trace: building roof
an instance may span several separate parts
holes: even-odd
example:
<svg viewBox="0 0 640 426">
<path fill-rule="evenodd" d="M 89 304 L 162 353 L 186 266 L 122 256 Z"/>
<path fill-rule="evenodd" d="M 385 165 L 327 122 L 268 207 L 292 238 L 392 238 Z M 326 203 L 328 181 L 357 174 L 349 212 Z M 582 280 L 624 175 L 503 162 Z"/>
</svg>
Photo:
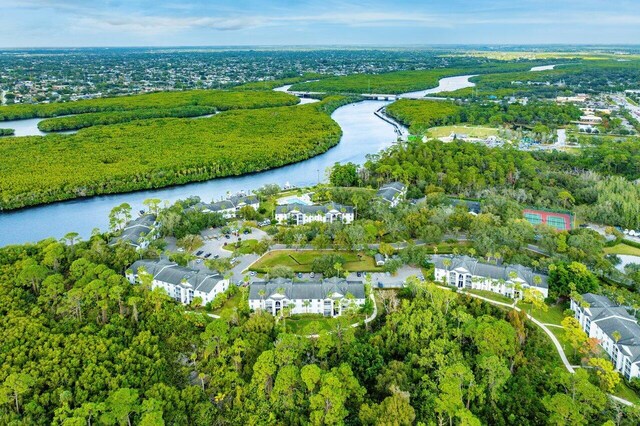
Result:
<svg viewBox="0 0 640 426">
<path fill-rule="evenodd" d="M 481 203 L 478 201 L 474 201 L 466 200 L 462 199 L 450 198 L 450 200 L 453 206 L 464 205 L 465 205 L 469 212 L 477 214 L 480 214 L 481 210 Z"/>
<path fill-rule="evenodd" d="M 138 247 L 140 245 L 139 241 L 143 235 L 147 235 L 154 229 L 156 218 L 156 216 L 151 214 L 147 214 L 128 222 L 119 236 L 114 237 L 109 244 L 114 245 L 120 241 L 124 241 L 131 245 Z"/>
<path fill-rule="evenodd" d="M 206 293 L 211 292 L 219 282 L 224 279 L 220 273 L 207 269 L 193 269 L 180 266 L 173 262 L 163 259 L 156 260 L 148 259 L 145 259 L 134 262 L 130 268 L 134 274 L 138 274 L 139 267 L 144 267 L 145 271 L 153 276 L 155 280 L 160 281 Z"/>
<path fill-rule="evenodd" d="M 625 355 L 629 357 L 632 363 L 640 362 L 640 327 L 634 317 L 630 315 L 624 307 L 618 306 L 605 296 L 588 293 L 582 296 L 584 301 L 590 305 L 584 309 L 585 315 L 589 317 L 592 323 L 597 323 L 598 327 L 609 337 L 615 342 L 613 335 L 616 331 L 620 334 L 620 338 L 617 343 L 618 347 Z"/>
<path fill-rule="evenodd" d="M 392 202 L 399 197 L 403 195 L 406 189 L 406 186 L 400 182 L 391 182 L 382 186 L 377 192 L 377 196 L 388 202 Z"/>
<path fill-rule="evenodd" d="M 224 210 L 235 209 L 235 204 L 228 200 L 224 200 L 222 201 L 216 202 L 206 205 L 205 206 L 205 210 L 207 210 L 213 212 L 223 211 Z"/>
<path fill-rule="evenodd" d="M 241 205 L 259 204 L 259 200 L 257 196 L 253 195 L 248 195 L 250 196 L 233 196 L 228 199 L 231 202 L 237 207 Z"/>
<path fill-rule="evenodd" d="M 536 273 L 531 269 L 521 265 L 504 265 L 502 266 L 481 262 L 477 259 L 466 256 L 440 255 L 432 255 L 431 260 L 438 269 L 453 270 L 462 269 L 467 271 L 472 275 L 490 278 L 497 280 L 512 281 L 510 274 L 515 273 L 517 277 L 531 287 L 548 288 L 548 276 Z M 451 265 L 447 267 L 444 262 L 447 260 L 451 261 Z M 535 276 L 540 277 L 540 283 L 535 283 Z"/>
<path fill-rule="evenodd" d="M 295 282 L 287 279 L 279 278 L 268 282 L 255 282 L 250 285 L 249 300 L 259 300 L 272 298 L 272 296 L 279 294 L 278 289 L 284 289 L 284 296 L 290 300 L 342 298 L 350 293 L 357 299 L 365 299 L 364 283 L 361 281 L 349 281 L 339 278 L 332 278 L 319 281 Z M 265 291 L 264 297 L 259 294 L 261 290 Z"/>
<path fill-rule="evenodd" d="M 313 215 L 322 214 L 326 214 L 332 212 L 354 213 L 354 209 L 352 206 L 348 206 L 335 203 L 330 203 L 325 205 L 313 205 L 291 204 L 282 205 L 276 206 L 276 214 L 284 214 L 294 212 Z"/>
<path fill-rule="evenodd" d="M 385 258 L 380 253 L 376 253 L 374 256 L 376 263 L 381 261 L 384 262 L 385 260 Z"/>
</svg>

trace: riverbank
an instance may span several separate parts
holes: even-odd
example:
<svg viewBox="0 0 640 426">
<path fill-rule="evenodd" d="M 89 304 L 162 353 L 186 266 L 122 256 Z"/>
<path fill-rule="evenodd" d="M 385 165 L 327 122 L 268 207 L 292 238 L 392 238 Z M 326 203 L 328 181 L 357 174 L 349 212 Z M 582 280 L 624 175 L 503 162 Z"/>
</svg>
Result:
<svg viewBox="0 0 640 426">
<path fill-rule="evenodd" d="M 339 142 L 342 133 L 338 124 L 329 117 L 331 112 L 350 100 L 342 97 L 333 97 L 315 105 L 228 111 L 207 119 L 168 119 L 146 120 L 114 126 L 100 126 L 83 130 L 72 136 L 53 135 L 45 137 L 9 138 L 0 145 L 0 158 L 13 159 L 0 165 L 4 180 L 0 209 L 6 210 L 79 197 L 156 188 L 260 171 L 301 161 L 323 153 Z"/>
<path fill-rule="evenodd" d="M 276 184 L 283 185 L 287 182 L 296 187 L 304 187 L 314 185 L 326 179 L 325 170 L 337 162 L 361 164 L 365 162 L 368 154 L 379 152 L 395 143 L 397 136 L 392 125 L 378 118 L 373 112 L 391 103 L 387 101 L 363 101 L 340 106 L 330 115 L 342 130 L 342 136 L 339 143 L 324 153 L 303 161 L 261 172 L 191 183 L 183 185 L 137 191 L 131 193 L 96 196 L 32 207 L 14 211 L 0 212 L 0 246 L 38 241 L 48 237 L 60 238 L 70 231 L 78 232 L 84 238 L 88 237 L 94 229 L 106 230 L 108 226 L 108 214 L 114 206 L 124 203 L 130 204 L 134 211 L 144 208 L 143 201 L 149 198 L 157 198 L 171 202 L 193 196 L 197 196 L 206 201 L 219 200 L 228 193 L 236 193 L 242 191 L 248 193 L 267 184 Z"/>
</svg>

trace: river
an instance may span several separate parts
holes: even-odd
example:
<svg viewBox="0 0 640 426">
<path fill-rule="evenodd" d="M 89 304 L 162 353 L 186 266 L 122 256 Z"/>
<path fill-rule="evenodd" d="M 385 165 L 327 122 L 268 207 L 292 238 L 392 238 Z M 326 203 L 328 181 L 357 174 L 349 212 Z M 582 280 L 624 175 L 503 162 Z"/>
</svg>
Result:
<svg viewBox="0 0 640 426">
<path fill-rule="evenodd" d="M 108 227 L 108 214 L 113 207 L 122 203 L 129 203 L 135 211 L 141 209 L 143 200 L 150 198 L 158 198 L 172 202 L 194 195 L 205 201 L 222 199 L 228 192 L 234 194 L 240 191 L 248 192 L 264 185 L 274 183 L 282 186 L 288 183 L 299 187 L 312 185 L 325 180 L 325 170 L 337 162 L 364 163 L 366 155 L 377 152 L 392 145 L 397 137 L 393 126 L 379 118 L 373 113 L 390 101 L 365 101 L 340 107 L 331 115 L 344 131 L 339 144 L 325 153 L 302 162 L 263 172 L 234 177 L 223 178 L 160 189 L 93 197 L 61 202 L 14 211 L 0 213 L 0 246 L 36 241 L 49 237 L 60 238 L 70 231 L 77 232 L 86 239 L 95 227 L 105 231 Z M 468 75 L 441 79 L 438 88 L 450 91 L 469 86 Z M 435 89 L 415 93 L 436 93 Z"/>
</svg>

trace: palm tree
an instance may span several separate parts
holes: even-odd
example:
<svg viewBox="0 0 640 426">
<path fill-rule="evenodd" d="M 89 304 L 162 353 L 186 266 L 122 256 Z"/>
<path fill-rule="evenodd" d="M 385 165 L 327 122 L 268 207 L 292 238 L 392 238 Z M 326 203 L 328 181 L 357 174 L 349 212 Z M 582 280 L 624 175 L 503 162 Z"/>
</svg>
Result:
<svg viewBox="0 0 640 426">
<path fill-rule="evenodd" d="M 308 309 L 311 304 L 311 301 L 310 300 L 306 300 L 303 303 L 304 308 L 305 306 L 305 313 L 308 313 Z"/>
<path fill-rule="evenodd" d="M 260 289 L 258 292 L 259 297 L 260 295 L 261 301 L 261 309 L 265 309 L 264 302 L 264 298 L 266 294 L 266 292 L 264 289 Z"/>
</svg>

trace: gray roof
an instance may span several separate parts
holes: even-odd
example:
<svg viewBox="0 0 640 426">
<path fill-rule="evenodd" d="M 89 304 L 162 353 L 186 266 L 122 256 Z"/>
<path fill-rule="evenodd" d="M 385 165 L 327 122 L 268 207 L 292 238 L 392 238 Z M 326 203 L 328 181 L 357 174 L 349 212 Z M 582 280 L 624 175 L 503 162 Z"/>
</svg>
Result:
<svg viewBox="0 0 640 426">
<path fill-rule="evenodd" d="M 250 196 L 234 196 L 229 198 L 229 202 L 230 200 L 236 207 L 240 205 L 254 204 L 258 204 L 259 200 L 257 196 L 253 195 L 248 195 Z"/>
<path fill-rule="evenodd" d="M 279 287 L 283 289 L 287 298 L 291 300 L 312 299 L 322 299 L 331 298 L 331 294 L 338 293 L 344 296 L 348 293 L 352 294 L 356 299 L 365 299 L 364 283 L 361 281 L 349 281 L 339 278 L 335 278 L 325 279 L 321 281 L 293 282 L 294 281 L 286 279 L 280 278 L 267 282 L 255 282 L 250 285 L 249 300 L 256 300 L 267 299 L 278 292 Z M 264 297 L 259 296 L 261 289 L 265 291 Z"/>
<path fill-rule="evenodd" d="M 386 259 L 381 255 L 383 254 L 377 253 L 374 256 L 374 258 L 376 262 L 383 261 Z"/>
<path fill-rule="evenodd" d="M 134 262 L 130 268 L 134 274 L 137 274 L 140 267 L 144 267 L 147 273 L 151 274 L 156 280 L 184 287 L 189 287 L 195 290 L 207 293 L 211 292 L 218 282 L 224 279 L 220 273 L 207 269 L 193 269 L 180 266 L 165 259 L 154 260 L 150 259 L 144 259 Z"/>
<path fill-rule="evenodd" d="M 617 346 L 630 358 L 632 363 L 640 362 L 640 327 L 634 317 L 630 315 L 624 307 L 618 306 L 605 296 L 588 293 L 582 296 L 584 301 L 588 303 L 589 307 L 585 308 L 584 313 L 589 317 L 592 322 L 596 322 L 599 328 L 615 342 L 613 335 L 614 332 L 618 332 L 621 336 Z"/>
<path fill-rule="evenodd" d="M 153 230 L 157 216 L 150 214 L 146 214 L 128 222 L 120 235 L 115 237 L 111 240 L 110 245 L 114 245 L 123 240 L 134 246 L 138 246 L 139 244 L 140 237 L 148 234 Z"/>
<path fill-rule="evenodd" d="M 392 202 L 403 194 L 406 189 L 406 186 L 400 182 L 391 182 L 382 186 L 377 192 L 377 196 L 388 202 Z"/>
<path fill-rule="evenodd" d="M 404 191 L 406 189 L 406 185 L 403 184 L 403 183 L 395 181 L 396 182 L 390 182 L 384 185 L 383 185 L 381 189 L 388 188 L 390 188 L 400 192 Z"/>
<path fill-rule="evenodd" d="M 519 278 L 532 287 L 548 288 L 548 276 L 536 273 L 531 269 L 521 265 L 506 265 L 500 266 L 492 264 L 481 262 L 477 259 L 466 256 L 440 255 L 434 255 L 430 257 L 432 262 L 438 269 L 453 270 L 460 268 L 466 269 L 473 275 L 487 277 L 492 279 L 509 281 L 511 272 L 515 272 Z M 444 263 L 445 259 L 451 260 L 451 265 L 447 267 Z M 540 276 L 540 283 L 536 284 L 534 280 L 536 276 Z"/>
<path fill-rule="evenodd" d="M 228 200 L 224 200 L 224 201 L 215 202 L 207 205 L 205 207 L 207 210 L 215 212 L 224 210 L 233 209 L 235 208 L 235 206 L 232 202 Z"/>
<path fill-rule="evenodd" d="M 228 199 L 210 203 L 209 204 L 203 203 L 198 203 L 194 205 L 191 209 L 203 210 L 213 212 L 217 212 L 225 210 L 230 210 L 242 207 L 246 205 L 259 204 L 259 200 L 257 196 L 253 195 L 247 196 L 233 196 L 228 198 Z"/>
<path fill-rule="evenodd" d="M 481 212 L 481 203 L 477 201 L 473 201 L 461 199 L 451 198 L 450 200 L 453 206 L 464 205 L 465 205 L 469 212 L 472 212 L 478 214 Z"/>
<path fill-rule="evenodd" d="M 282 205 L 276 206 L 276 214 L 284 214 L 292 212 L 299 212 L 299 213 L 316 215 L 317 214 L 325 214 L 334 211 L 342 212 L 347 213 L 353 213 L 355 209 L 351 206 L 348 206 L 335 203 L 330 203 L 325 205 L 310 205 L 292 204 Z"/>
</svg>

